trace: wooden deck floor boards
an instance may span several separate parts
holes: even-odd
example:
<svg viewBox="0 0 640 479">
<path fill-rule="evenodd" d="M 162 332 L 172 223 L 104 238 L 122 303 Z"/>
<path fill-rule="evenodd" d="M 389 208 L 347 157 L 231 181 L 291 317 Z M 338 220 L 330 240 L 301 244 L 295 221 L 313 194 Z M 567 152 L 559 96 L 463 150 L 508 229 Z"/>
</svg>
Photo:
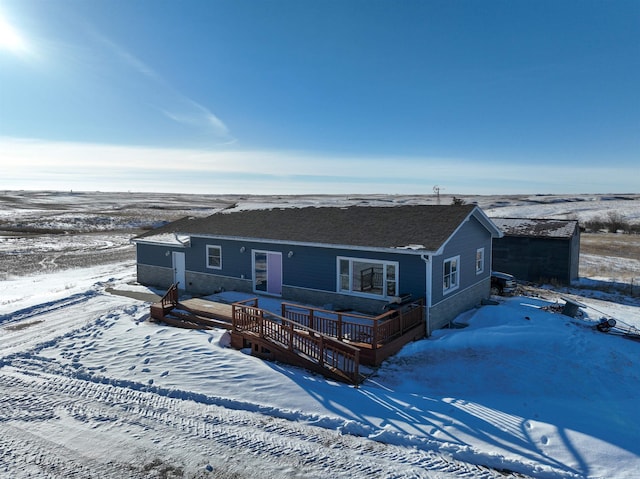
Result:
<svg viewBox="0 0 640 479">
<path fill-rule="evenodd" d="M 214 316 L 218 319 L 232 323 L 232 306 L 229 304 L 215 302 L 198 298 L 193 298 L 181 301 L 180 304 L 196 312 L 201 312 L 205 315 L 210 315 Z"/>
</svg>

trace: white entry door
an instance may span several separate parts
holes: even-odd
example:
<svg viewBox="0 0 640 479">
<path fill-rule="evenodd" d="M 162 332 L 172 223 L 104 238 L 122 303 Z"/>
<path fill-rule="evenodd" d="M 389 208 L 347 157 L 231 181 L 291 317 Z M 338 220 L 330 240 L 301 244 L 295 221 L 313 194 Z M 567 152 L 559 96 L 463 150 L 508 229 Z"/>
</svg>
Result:
<svg viewBox="0 0 640 479">
<path fill-rule="evenodd" d="M 254 291 L 275 295 L 282 295 L 282 255 L 280 252 L 258 251 L 253 251 Z"/>
<path fill-rule="evenodd" d="M 173 268 L 173 282 L 178 284 L 179 289 L 186 289 L 185 278 L 185 252 L 172 252 Z"/>
</svg>

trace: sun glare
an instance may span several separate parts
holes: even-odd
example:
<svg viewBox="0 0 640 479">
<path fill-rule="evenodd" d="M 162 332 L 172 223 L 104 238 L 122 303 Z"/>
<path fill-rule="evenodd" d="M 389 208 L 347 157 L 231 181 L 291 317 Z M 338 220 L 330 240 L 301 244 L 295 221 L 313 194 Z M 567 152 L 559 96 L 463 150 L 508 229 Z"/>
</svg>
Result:
<svg viewBox="0 0 640 479">
<path fill-rule="evenodd" d="M 16 53 L 26 52 L 27 48 L 26 43 L 17 30 L 3 17 L 2 12 L 0 12 L 0 50 L 4 50 Z"/>
</svg>

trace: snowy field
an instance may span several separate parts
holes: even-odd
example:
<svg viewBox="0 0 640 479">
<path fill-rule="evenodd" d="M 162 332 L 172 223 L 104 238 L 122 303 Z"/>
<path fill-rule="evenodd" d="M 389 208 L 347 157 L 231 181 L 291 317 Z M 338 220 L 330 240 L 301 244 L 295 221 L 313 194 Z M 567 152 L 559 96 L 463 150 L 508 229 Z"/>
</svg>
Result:
<svg viewBox="0 0 640 479">
<path fill-rule="evenodd" d="M 228 335 L 223 331 L 182 330 L 148 322 L 149 304 L 117 293 L 135 293 L 149 300 L 154 292 L 135 283 L 135 254 L 128 240 L 143 229 L 186 215 L 205 215 L 221 209 L 334 204 L 403 204 L 436 202 L 433 196 L 305 197 L 266 197 L 4 192 L 0 202 L 0 477 L 191 478 L 552 478 L 637 479 L 640 464 L 640 342 L 593 329 L 600 317 L 614 317 L 629 328 L 640 328 L 640 299 L 633 289 L 608 288 L 608 283 L 619 280 L 621 267 L 640 272 L 640 257 L 627 248 L 624 256 L 588 255 L 588 260 L 598 262 L 593 275 L 560 292 L 549 287 L 524 289 L 524 294 L 464 313 L 456 320 L 460 328 L 436 331 L 431 338 L 411 343 L 375 371 L 359 388 L 333 382 L 303 370 L 263 361 L 227 347 Z M 589 219 L 615 209 L 632 222 L 640 222 L 640 195 L 567 197 L 462 197 L 480 204 L 489 215 Z M 573 296 L 590 307 L 573 320 L 556 312 L 561 296 Z"/>
</svg>

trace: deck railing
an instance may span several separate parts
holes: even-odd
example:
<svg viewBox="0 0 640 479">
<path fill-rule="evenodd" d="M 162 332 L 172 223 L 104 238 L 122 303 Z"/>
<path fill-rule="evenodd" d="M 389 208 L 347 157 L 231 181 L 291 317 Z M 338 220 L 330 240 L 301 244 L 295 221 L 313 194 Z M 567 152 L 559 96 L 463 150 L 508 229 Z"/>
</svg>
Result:
<svg viewBox="0 0 640 479">
<path fill-rule="evenodd" d="M 169 288 L 160 301 L 162 308 L 173 307 L 177 306 L 179 298 L 178 283 L 173 283 Z"/>
<path fill-rule="evenodd" d="M 335 373 L 343 376 L 354 384 L 358 384 L 360 380 L 359 367 L 359 349 L 320 332 L 291 320 L 257 307 L 257 299 L 254 299 L 232 304 L 233 318 L 233 330 L 239 332 L 250 332 L 295 354 Z"/>
<path fill-rule="evenodd" d="M 301 325 L 306 326 L 330 337 L 368 345 L 373 349 L 380 347 L 423 323 L 424 301 L 420 299 L 374 317 L 353 313 L 332 311 L 283 302 L 281 316 Z"/>
</svg>

